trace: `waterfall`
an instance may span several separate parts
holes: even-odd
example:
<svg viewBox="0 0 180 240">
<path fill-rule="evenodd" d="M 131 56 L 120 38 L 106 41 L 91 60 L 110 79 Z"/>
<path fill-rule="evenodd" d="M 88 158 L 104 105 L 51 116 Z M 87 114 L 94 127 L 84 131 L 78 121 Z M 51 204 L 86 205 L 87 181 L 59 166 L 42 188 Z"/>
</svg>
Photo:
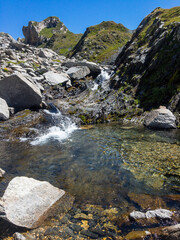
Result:
<svg viewBox="0 0 180 240">
<path fill-rule="evenodd" d="M 90 89 L 94 91 L 97 90 L 99 86 L 103 88 L 105 88 L 107 84 L 108 83 L 110 78 L 112 74 L 113 73 L 109 74 L 105 69 L 103 69 L 100 74 L 99 74 L 95 80 L 95 82 L 93 87 L 94 88 Z"/>
<path fill-rule="evenodd" d="M 73 131 L 77 129 L 77 126 L 72 121 L 69 117 L 62 115 L 62 114 L 58 109 L 54 108 L 53 107 L 53 111 L 45 110 L 44 111 L 51 124 L 51 125 L 47 130 L 47 128 L 43 130 L 38 131 L 39 132 L 39 136 L 38 136 L 30 142 L 32 146 L 33 145 L 41 145 L 46 143 L 49 141 L 53 141 L 55 140 L 60 142 L 68 138 L 69 138 Z M 24 139 L 20 139 L 23 141 L 24 141 Z"/>
</svg>

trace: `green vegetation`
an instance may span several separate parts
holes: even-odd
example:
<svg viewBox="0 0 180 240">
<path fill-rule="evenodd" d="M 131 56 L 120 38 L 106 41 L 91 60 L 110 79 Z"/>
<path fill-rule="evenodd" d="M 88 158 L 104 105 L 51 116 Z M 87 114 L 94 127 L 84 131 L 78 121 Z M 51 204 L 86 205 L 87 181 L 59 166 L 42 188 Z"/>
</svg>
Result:
<svg viewBox="0 0 180 240">
<path fill-rule="evenodd" d="M 128 29 L 123 26 L 122 24 L 118 24 L 112 21 L 107 21 L 97 25 L 89 27 L 81 39 L 81 44 L 79 44 L 71 51 L 69 55 L 72 56 L 76 54 L 80 55 L 83 58 L 85 58 L 89 60 L 98 62 L 102 62 L 109 59 L 112 55 L 116 53 L 120 47 L 121 47 L 130 39 L 131 35 L 131 34 Z"/>
<path fill-rule="evenodd" d="M 75 46 L 80 39 L 82 35 L 83 34 L 75 34 L 67 30 L 67 32 L 65 33 L 55 33 L 49 42 L 49 43 L 46 44 L 46 47 L 48 47 L 60 54 L 63 55 L 67 56 L 68 52 Z"/>
<path fill-rule="evenodd" d="M 148 44 L 150 39 L 149 40 L 149 35 L 153 34 L 153 32 L 158 28 L 154 25 L 153 27 L 153 23 L 156 21 L 156 17 L 157 17 L 162 21 L 164 22 L 164 26 L 165 26 L 169 29 L 173 28 L 172 27 L 171 24 L 176 22 L 180 22 L 180 7 L 174 7 L 176 8 L 166 9 L 161 9 L 161 8 L 154 11 L 153 16 L 151 19 L 141 32 L 138 37 L 138 47 L 144 44 Z"/>
<path fill-rule="evenodd" d="M 40 35 L 41 35 L 47 38 L 51 38 L 52 37 L 54 32 L 62 32 L 67 31 L 67 29 L 63 24 L 62 22 L 59 22 L 56 27 L 48 28 L 44 28 L 40 31 Z"/>
<path fill-rule="evenodd" d="M 176 7 L 171 9 L 165 9 L 157 8 L 148 16 L 144 22 L 145 24 L 141 31 L 136 33 L 136 37 L 133 41 L 130 53 L 125 52 L 126 56 L 123 60 L 123 62 L 119 61 L 119 65 L 117 74 L 123 81 L 123 85 L 121 84 L 118 91 L 122 91 L 128 93 L 125 89 L 125 83 L 131 86 L 132 92 L 136 99 L 136 101 L 140 106 L 146 110 L 159 107 L 159 105 L 168 105 L 173 97 L 178 93 L 178 89 L 180 89 L 180 54 L 179 56 L 180 48 L 180 44 L 177 31 L 177 22 L 180 22 L 180 7 Z M 144 55 L 145 63 L 138 60 L 140 52 Z M 137 56 L 137 60 L 130 62 L 128 58 L 130 56 Z M 146 58 L 146 52 L 148 53 Z"/>
<path fill-rule="evenodd" d="M 45 47 L 50 48 L 58 53 L 66 56 L 71 49 L 75 46 L 80 39 L 82 35 L 83 34 L 75 34 L 69 31 L 62 22 L 59 21 L 56 27 L 46 28 L 45 28 L 40 31 L 40 35 L 48 39 L 50 39 L 49 41 L 40 45 L 39 47 Z M 48 18 L 43 21 L 48 21 L 51 17 Z M 56 17 L 52 17 L 55 18 L 57 18 L 57 20 L 60 20 Z"/>
<path fill-rule="evenodd" d="M 4 72 L 8 72 L 8 69 L 6 68 L 3 69 Z"/>
</svg>

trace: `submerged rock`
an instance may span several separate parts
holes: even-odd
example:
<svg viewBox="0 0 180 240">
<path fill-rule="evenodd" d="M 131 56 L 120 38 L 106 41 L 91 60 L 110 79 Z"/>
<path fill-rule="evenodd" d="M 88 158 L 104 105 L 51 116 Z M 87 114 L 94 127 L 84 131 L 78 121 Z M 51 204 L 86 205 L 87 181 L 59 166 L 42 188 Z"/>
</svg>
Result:
<svg viewBox="0 0 180 240">
<path fill-rule="evenodd" d="M 16 232 L 15 234 L 14 232 L 13 239 L 16 240 L 27 240 L 26 237 L 25 237 L 20 233 Z"/>
<path fill-rule="evenodd" d="M 148 219 L 152 218 L 165 219 L 171 219 L 171 218 L 173 214 L 173 212 L 166 209 L 155 209 L 157 210 L 152 210 L 148 211 L 145 213 L 137 211 L 134 211 L 130 213 L 130 218 L 135 219 L 133 220 L 140 219 L 146 219 L 144 218 Z"/>
<path fill-rule="evenodd" d="M 160 237 L 160 239 L 165 240 L 170 240 L 168 239 L 175 240 L 179 240 L 180 238 L 180 224 L 178 224 L 176 225 L 163 228 L 160 232 L 160 234 L 158 234 Z"/>
<path fill-rule="evenodd" d="M 166 109 L 166 107 L 160 106 L 160 108 L 152 111 L 145 117 L 144 125 L 150 128 L 157 129 L 165 129 L 176 128 L 176 123 L 175 125 L 176 118 L 170 110 Z"/>
<path fill-rule="evenodd" d="M 151 210 L 146 212 L 146 214 L 145 214 L 147 219 L 150 218 L 166 219 L 171 219 L 171 218 L 173 214 L 171 211 L 164 209 L 157 209 L 155 210 Z"/>
<path fill-rule="evenodd" d="M 138 211 L 134 211 L 130 213 L 130 218 L 135 219 L 133 220 L 138 219 L 142 219 L 146 218 L 146 214 Z"/>
<path fill-rule="evenodd" d="M 16 112 L 17 111 L 22 110 L 28 108 L 35 107 L 39 107 L 42 101 L 42 96 L 39 88 L 34 84 L 25 78 L 22 74 L 18 73 L 17 73 L 4 78 L 0 81 L 0 97 L 2 97 L 7 103 L 9 107 L 14 107 Z"/>
<path fill-rule="evenodd" d="M 5 100 L 1 98 L 0 99 L 0 121 L 3 120 L 7 120 L 9 117 L 9 111 L 8 106 Z"/>
<path fill-rule="evenodd" d="M 17 226 L 24 227 L 31 229 L 35 228 L 41 225 L 42 223 L 47 217 L 52 209 L 52 206 L 59 200 L 60 200 L 65 193 L 64 191 L 53 186 L 49 183 L 44 181 L 39 181 L 32 178 L 22 177 L 15 177 L 9 184 L 1 200 L 1 205 L 4 210 L 4 215 L 1 217 Z"/>
</svg>

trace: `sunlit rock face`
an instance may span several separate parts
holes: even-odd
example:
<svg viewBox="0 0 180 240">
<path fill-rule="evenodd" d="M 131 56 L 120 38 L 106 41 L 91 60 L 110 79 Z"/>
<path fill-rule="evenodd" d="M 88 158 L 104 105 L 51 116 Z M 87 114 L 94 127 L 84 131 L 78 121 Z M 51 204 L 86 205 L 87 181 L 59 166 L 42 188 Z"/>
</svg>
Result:
<svg viewBox="0 0 180 240">
<path fill-rule="evenodd" d="M 38 181 L 32 178 L 22 177 L 15 177 L 9 184 L 1 200 L 0 205 L 4 210 L 4 215 L 1 214 L 1 217 L 17 226 L 29 228 L 31 229 L 40 226 L 47 216 L 51 208 L 65 193 L 64 191 L 53 186 L 47 182 Z"/>
</svg>

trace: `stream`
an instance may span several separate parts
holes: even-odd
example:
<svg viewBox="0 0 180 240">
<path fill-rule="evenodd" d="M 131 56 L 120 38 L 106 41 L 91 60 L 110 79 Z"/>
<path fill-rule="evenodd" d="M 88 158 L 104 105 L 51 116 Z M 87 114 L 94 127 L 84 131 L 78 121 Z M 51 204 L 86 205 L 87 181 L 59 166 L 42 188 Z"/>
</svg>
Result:
<svg viewBox="0 0 180 240">
<path fill-rule="evenodd" d="M 180 150 L 180 134 L 178 130 L 160 131 L 155 131 L 144 128 L 131 125 L 122 125 L 118 123 L 96 125 L 88 129 L 80 129 L 67 117 L 63 116 L 56 108 L 53 112 L 46 111 L 45 113 L 50 122 L 49 126 L 45 125 L 39 129 L 35 129 L 38 133 L 36 138 L 32 139 L 21 139 L 21 142 L 0 142 L 0 165 L 7 173 L 6 178 L 2 179 L 0 183 L 0 194 L 2 196 L 8 182 L 15 176 L 25 176 L 47 181 L 55 186 L 63 189 L 70 194 L 75 197 L 75 204 L 79 207 L 89 204 L 103 207 L 103 209 L 111 207 L 120 209 L 118 211 L 122 214 L 133 209 L 141 210 L 138 204 L 134 204 L 134 197 L 138 201 L 141 196 L 148 196 L 159 197 L 163 199 L 168 195 L 172 195 L 179 196 L 180 190 L 180 168 L 179 164 Z M 173 206 L 176 210 L 180 209 L 179 204 Z M 172 205 L 171 201 L 168 206 Z"/>
</svg>

